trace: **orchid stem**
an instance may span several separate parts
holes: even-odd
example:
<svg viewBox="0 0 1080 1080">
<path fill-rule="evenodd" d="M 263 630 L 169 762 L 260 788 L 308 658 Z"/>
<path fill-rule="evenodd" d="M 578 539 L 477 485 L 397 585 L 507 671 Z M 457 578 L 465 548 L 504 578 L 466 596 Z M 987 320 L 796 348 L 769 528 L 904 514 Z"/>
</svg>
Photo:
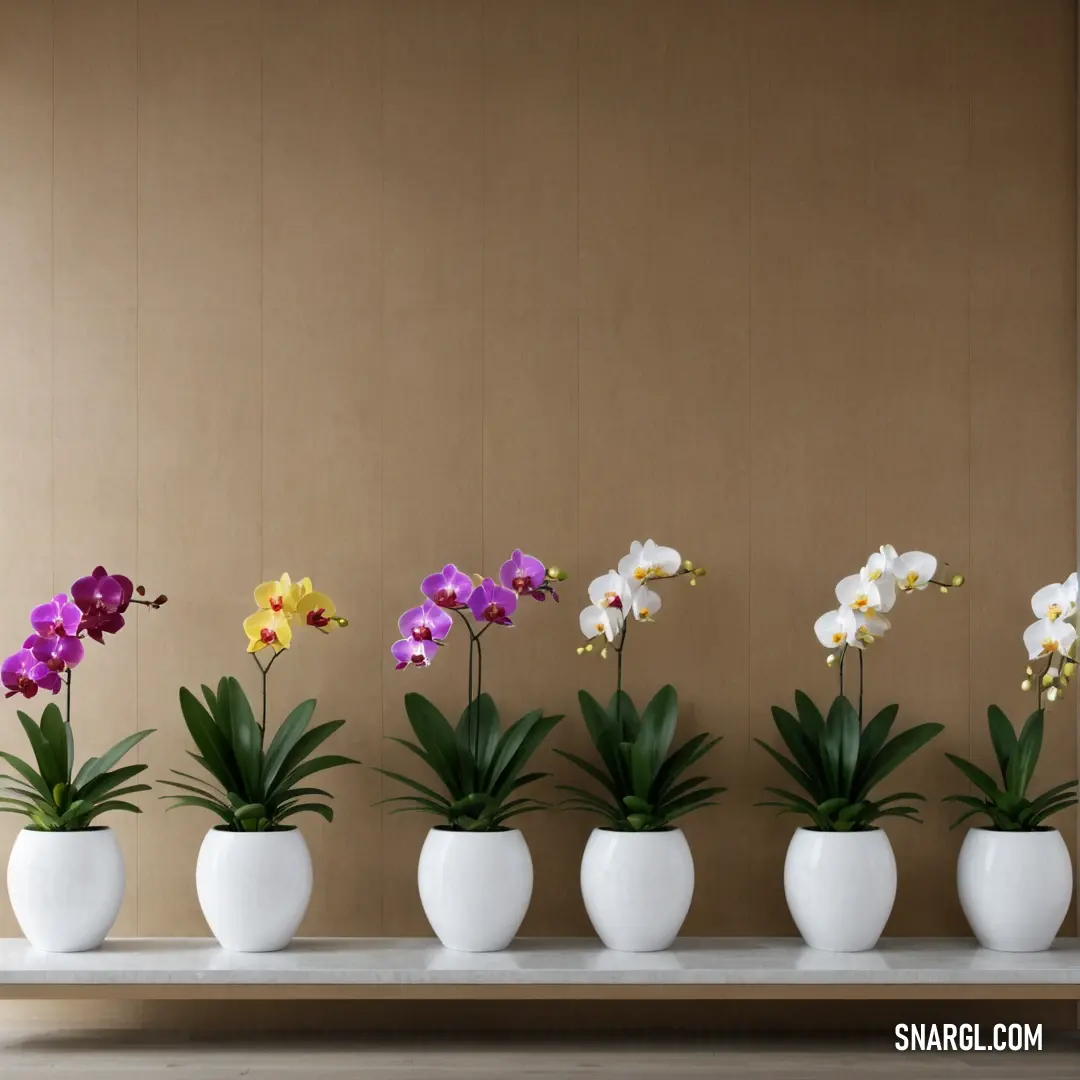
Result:
<svg viewBox="0 0 1080 1080">
<path fill-rule="evenodd" d="M 860 648 L 859 653 L 859 688 L 858 711 L 859 729 L 862 730 L 863 718 L 863 652 Z"/>
<path fill-rule="evenodd" d="M 626 636 L 629 623 L 624 619 L 618 646 L 616 646 L 617 664 L 616 724 L 621 739 L 621 713 L 622 679 L 623 649 L 625 645 Z"/>
<path fill-rule="evenodd" d="M 485 625 L 478 633 L 468 618 L 460 608 L 454 608 L 453 611 L 460 616 L 470 636 L 468 675 L 468 689 L 467 708 L 472 728 L 472 749 L 475 766 L 479 767 L 479 698 L 482 679 L 482 649 L 479 638 L 491 624 Z M 475 700 L 473 693 L 473 679 L 474 649 L 477 657 L 477 675 Z"/>
<path fill-rule="evenodd" d="M 71 693 L 71 684 L 72 670 L 69 668 L 67 672 L 66 685 L 65 721 L 70 727 Z"/>
<path fill-rule="evenodd" d="M 261 673 L 262 691 L 262 721 L 260 727 L 260 737 L 261 743 L 265 743 L 265 733 L 267 721 L 267 677 L 271 667 L 282 652 L 275 652 L 268 663 L 264 666 L 255 652 L 251 654 L 257 665 Z"/>
<path fill-rule="evenodd" d="M 847 648 L 846 645 L 841 653 L 838 666 L 839 670 L 839 694 L 842 698 L 844 695 L 844 663 L 846 658 Z"/>
<path fill-rule="evenodd" d="M 1053 653 L 1048 658 L 1045 666 L 1038 678 L 1037 695 L 1037 702 L 1039 710 L 1043 708 L 1042 700 L 1044 691 L 1043 682 L 1043 678 L 1048 672 L 1052 664 L 1053 658 Z"/>
</svg>

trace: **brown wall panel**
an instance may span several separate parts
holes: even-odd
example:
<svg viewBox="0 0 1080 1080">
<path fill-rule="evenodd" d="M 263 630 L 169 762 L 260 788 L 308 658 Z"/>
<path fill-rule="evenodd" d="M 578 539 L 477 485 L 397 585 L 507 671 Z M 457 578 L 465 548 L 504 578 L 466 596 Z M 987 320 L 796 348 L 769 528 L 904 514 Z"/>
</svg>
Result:
<svg viewBox="0 0 1080 1080">
<path fill-rule="evenodd" d="M 184 765 L 189 739 L 177 706 L 177 687 L 213 683 L 223 674 L 238 675 L 251 693 L 256 685 L 241 626 L 262 571 L 264 466 L 261 296 L 261 120 L 262 12 L 259 2 L 175 4 L 142 0 L 139 5 L 139 59 L 138 572 L 152 592 L 160 588 L 171 596 L 168 607 L 139 617 L 139 718 L 160 728 L 143 752 L 156 778 Z M 139 932 L 143 934 L 198 934 L 203 929 L 191 873 L 200 842 L 211 823 L 189 810 L 166 811 L 165 804 L 152 799 L 139 823 Z"/>
<path fill-rule="evenodd" d="M 323 717 L 349 720 L 338 746 L 369 764 L 412 765 L 383 735 L 407 733 L 402 693 L 419 688 L 452 715 L 465 703 L 465 639 L 459 626 L 430 671 L 395 673 L 388 657 L 398 615 L 417 601 L 420 578 L 446 561 L 491 574 L 518 543 L 572 572 L 560 605 L 524 602 L 516 629 L 490 634 L 487 683 L 510 720 L 536 704 L 568 715 L 551 744 L 586 751 L 575 691 L 611 692 L 615 660 L 574 656 L 584 590 L 637 536 L 674 544 L 710 571 L 695 589 L 670 582 L 657 625 L 631 628 L 625 685 L 640 697 L 671 680 L 683 701 L 682 731 L 723 734 L 710 766 L 730 789 L 720 807 L 688 820 L 700 885 L 686 930 L 700 934 L 793 932 L 782 894 L 782 861 L 793 823 L 750 804 L 781 775 L 751 739 L 774 737 L 769 710 L 799 687 L 826 701 L 836 686 L 811 631 L 838 581 L 882 542 L 929 549 L 969 576 L 964 591 L 900 599 L 893 634 L 867 656 L 867 707 L 899 699 L 902 723 L 940 719 L 946 733 L 895 779 L 928 795 L 925 825 L 890 828 L 902 871 L 893 934 L 962 932 L 952 875 L 959 840 L 940 797 L 960 787 L 941 749 L 986 757 L 985 706 L 994 700 L 1018 717 L 1029 595 L 1075 565 L 1076 17 L 1068 0 L 927 0 L 877 5 L 851 0 L 505 0 L 59 0 L 54 4 L 0 0 L 0 511 L 0 554 L 15 573 L 0 624 L 14 648 L 29 607 L 97 561 L 131 570 L 172 600 L 92 658 L 76 680 L 80 746 L 89 753 L 138 725 L 160 729 L 141 751 L 157 778 L 185 760 L 176 688 L 233 672 L 258 689 L 240 626 L 256 583 L 283 570 L 315 578 L 352 622 L 326 641 L 304 634 L 271 676 L 272 717 L 315 695 Z M 416 857 L 429 822 L 371 805 L 399 790 L 365 766 L 330 775 L 339 820 L 305 822 L 319 882 L 305 934 L 427 933 L 415 888 Z M 140 820 L 120 822 L 132 879 L 119 933 L 203 933 L 192 872 L 207 820 L 148 799 Z M 588 933 L 576 875 L 590 820 L 552 814 L 523 821 L 538 872 L 528 934 Z M 1075 706 L 1052 711 L 1040 784 L 1066 778 L 1077 749 Z M 548 746 L 537 765 L 570 776 Z M 1075 820 L 1059 822 L 1075 851 Z"/>
<path fill-rule="evenodd" d="M 136 183 L 136 4 L 131 0 L 89 6 L 70 1 L 54 4 L 54 356 L 53 455 L 54 585 L 61 591 L 100 563 L 116 572 L 134 573 L 137 555 Z M 72 705 L 79 757 L 97 755 L 137 729 L 137 631 L 131 627 L 102 648 L 88 642 L 86 662 L 72 678 Z M 120 814 L 114 823 L 129 868 L 126 900 L 116 934 L 135 934 L 137 925 L 137 818 Z"/>
<path fill-rule="evenodd" d="M 380 618 L 381 572 L 382 242 L 381 12 L 378 4 L 334 3 L 321 5 L 315 20 L 310 5 L 287 0 L 264 8 L 263 234 L 262 578 L 312 576 L 315 588 L 327 592 L 351 623 L 325 640 L 313 629 L 297 635 L 296 647 L 270 673 L 272 727 L 303 698 L 318 696 L 318 720 L 347 719 L 334 748 L 369 765 L 380 761 L 384 636 Z M 380 920 L 381 812 L 372 806 L 379 789 L 378 778 L 366 768 L 349 767 L 325 774 L 338 821 L 331 825 L 317 818 L 306 828 L 318 885 L 302 933 L 333 925 L 350 934 L 377 934 Z"/>
<path fill-rule="evenodd" d="M 50 7 L 13 0 L 0 3 L 0 144 L 4 149 L 4 165 L 0 169 L 0 367 L 7 387 L 0 399 L 0 429 L 4 442 L 0 462 L 0 503 L 5 524 L 0 529 L 0 554 L 12 570 L 9 596 L 0 613 L 0 627 L 9 646 L 3 655 L 15 650 L 29 632 L 27 612 L 54 588 L 52 438 L 53 363 L 52 286 L 53 271 L 52 180 L 52 109 L 53 27 Z M 20 822 L 6 814 L 0 828 L 0 843 L 9 846 Z M 18 932 L 5 899 L 1 924 L 5 932 Z M 8 712 L 11 725 L 18 730 L 13 712 Z"/>
</svg>

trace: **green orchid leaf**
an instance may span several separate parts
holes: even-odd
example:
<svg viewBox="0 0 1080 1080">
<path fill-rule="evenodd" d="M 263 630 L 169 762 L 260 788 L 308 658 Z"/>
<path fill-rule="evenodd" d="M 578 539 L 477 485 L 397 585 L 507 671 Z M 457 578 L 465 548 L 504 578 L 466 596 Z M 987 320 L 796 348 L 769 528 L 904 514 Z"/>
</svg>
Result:
<svg viewBox="0 0 1080 1080">
<path fill-rule="evenodd" d="M 755 742 L 770 754 L 807 794 L 816 803 L 828 788 L 817 784 L 800 768 L 763 740 L 755 738 Z"/>
<path fill-rule="evenodd" d="M 480 783 L 486 783 L 500 737 L 500 723 L 497 708 L 490 694 L 482 693 L 463 710 L 455 731 L 460 751 L 474 764 L 474 775 L 469 781 L 474 784 L 476 776 L 483 778 Z"/>
<path fill-rule="evenodd" d="M 454 729 L 434 705 L 418 693 L 407 693 L 404 698 L 407 717 L 419 743 L 429 756 L 432 766 L 452 797 L 456 799 L 466 794 L 463 782 L 459 747 Z"/>
<path fill-rule="evenodd" d="M 1044 714 L 1042 709 L 1037 709 L 1027 719 L 1018 737 L 1016 749 L 1009 762 L 1006 772 L 1006 787 L 1009 793 L 1020 797 L 1024 796 L 1041 752 L 1043 738 Z"/>
<path fill-rule="evenodd" d="M 54 754 L 51 743 L 31 717 L 19 710 L 17 716 L 30 744 L 41 778 L 50 790 L 58 784 L 66 781 L 66 771 L 61 769 Z"/>
<path fill-rule="evenodd" d="M 303 701 L 290 712 L 275 734 L 265 754 L 262 782 L 265 790 L 272 790 L 279 769 L 306 729 L 316 708 L 316 699 L 308 699 Z"/>
<path fill-rule="evenodd" d="M 1011 723 L 1004 712 L 997 705 L 990 705 L 988 709 L 988 721 L 991 739 L 1002 779 L 1002 783 L 1007 785 L 1008 781 L 1007 777 L 1009 764 L 1017 748 L 1017 737 Z"/>
</svg>

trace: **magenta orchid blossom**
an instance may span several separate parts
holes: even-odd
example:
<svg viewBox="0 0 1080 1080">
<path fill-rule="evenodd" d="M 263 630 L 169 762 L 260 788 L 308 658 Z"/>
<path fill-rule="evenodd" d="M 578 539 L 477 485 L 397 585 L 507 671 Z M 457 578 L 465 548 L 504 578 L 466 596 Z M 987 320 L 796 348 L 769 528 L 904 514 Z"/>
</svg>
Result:
<svg viewBox="0 0 1080 1080">
<path fill-rule="evenodd" d="M 475 620 L 479 623 L 491 623 L 507 626 L 514 625 L 509 617 L 517 609 L 517 594 L 513 589 L 498 585 L 490 578 L 485 578 L 472 592 L 469 599 L 469 608 Z"/>
<path fill-rule="evenodd" d="M 473 588 L 472 583 L 467 575 L 459 570 L 454 564 L 448 564 L 439 572 L 425 577 L 421 585 L 421 591 L 440 608 L 459 609 L 465 607 Z"/>
<path fill-rule="evenodd" d="M 540 560 L 517 549 L 501 566 L 498 584 L 494 579 L 477 577 L 478 585 L 453 563 L 446 564 L 441 571 L 426 576 L 421 583 L 421 591 L 427 599 L 422 605 L 407 610 L 397 622 L 401 638 L 392 645 L 391 652 L 397 669 L 429 666 L 448 636 L 453 624 L 453 615 L 457 614 L 467 628 L 470 638 L 470 702 L 472 698 L 471 674 L 475 649 L 478 669 L 480 665 L 480 638 L 491 625 L 510 626 L 520 596 L 528 595 L 543 601 L 548 593 L 558 602 L 554 584 L 567 576 L 556 568 L 546 568 Z"/>
<path fill-rule="evenodd" d="M 503 563 L 500 569 L 499 578 L 501 585 L 512 590 L 518 595 L 528 595 L 539 601 L 545 601 L 546 595 L 543 586 L 548 577 L 548 573 L 542 562 L 534 557 L 526 555 L 519 549 L 515 549 L 510 559 Z M 554 600 L 558 602 L 558 595 L 553 588 L 549 588 Z"/>
<path fill-rule="evenodd" d="M 475 719 L 471 721 L 472 760 L 480 762 L 479 723 L 483 668 L 481 638 L 493 626 L 512 627 L 519 596 L 529 595 L 544 601 L 548 592 L 558 602 L 554 584 L 568 576 L 556 567 L 547 568 L 539 559 L 517 550 L 501 565 L 498 584 L 493 578 L 475 575 L 475 581 L 451 563 L 423 579 L 420 589 L 427 599 L 423 605 L 407 610 L 397 622 L 401 638 L 392 644 L 391 653 L 397 670 L 429 667 L 448 637 L 455 615 L 460 618 L 469 635 L 467 712 L 471 718 L 475 707 Z M 474 696 L 474 670 L 476 675 Z"/>
<path fill-rule="evenodd" d="M 405 612 L 399 620 L 398 627 L 403 639 L 414 641 L 442 641 L 448 634 L 452 626 L 452 616 L 445 610 L 437 606 L 435 601 L 429 599 L 422 605 Z"/>
<path fill-rule="evenodd" d="M 163 594 L 152 600 L 141 599 L 146 593 L 142 587 L 136 589 L 129 578 L 122 575 L 110 575 L 99 565 L 90 574 L 75 581 L 69 594 L 56 594 L 52 600 L 36 606 L 31 610 L 29 619 L 33 633 L 25 640 L 21 649 L 0 663 L 0 679 L 8 697 L 19 695 L 30 699 L 41 689 L 56 695 L 65 684 L 68 688 L 68 712 L 70 712 L 70 673 L 85 658 L 84 637 L 104 644 L 104 634 L 114 634 L 124 627 L 123 613 L 133 602 L 156 610 L 168 601 Z"/>
</svg>

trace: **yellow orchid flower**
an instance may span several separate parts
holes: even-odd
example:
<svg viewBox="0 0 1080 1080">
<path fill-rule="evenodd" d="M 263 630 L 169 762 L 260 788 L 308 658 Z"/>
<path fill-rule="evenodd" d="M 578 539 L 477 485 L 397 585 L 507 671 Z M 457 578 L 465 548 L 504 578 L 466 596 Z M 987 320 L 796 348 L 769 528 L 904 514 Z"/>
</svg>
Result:
<svg viewBox="0 0 1080 1080">
<path fill-rule="evenodd" d="M 255 602 L 259 609 L 265 611 L 283 612 L 291 618 L 297 611 L 297 607 L 301 599 L 312 592 L 311 579 L 306 577 L 293 584 L 288 573 L 283 573 L 278 580 L 261 583 L 254 591 Z"/>
<path fill-rule="evenodd" d="M 298 603 L 297 614 L 305 620 L 306 624 L 315 627 L 324 633 L 328 633 L 338 625 L 347 625 L 346 620 L 336 617 L 336 606 L 332 600 L 324 594 L 314 591 L 309 591 Z"/>
<path fill-rule="evenodd" d="M 275 654 L 290 647 L 292 632 L 288 614 L 283 608 L 276 609 L 271 608 L 266 610 L 260 610 L 245 618 L 243 626 L 249 640 L 248 652 L 255 653 L 269 646 L 273 648 Z"/>
</svg>

